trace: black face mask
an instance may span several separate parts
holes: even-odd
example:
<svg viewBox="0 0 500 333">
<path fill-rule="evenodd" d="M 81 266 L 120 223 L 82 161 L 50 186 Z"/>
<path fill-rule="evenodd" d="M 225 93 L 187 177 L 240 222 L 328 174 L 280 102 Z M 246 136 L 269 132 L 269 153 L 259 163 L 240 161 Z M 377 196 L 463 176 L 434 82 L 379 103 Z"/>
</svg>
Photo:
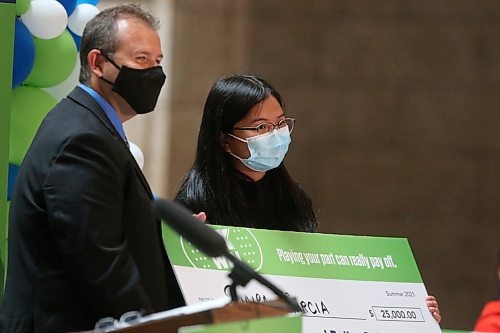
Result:
<svg viewBox="0 0 500 333">
<path fill-rule="evenodd" d="M 103 53 L 102 53 L 110 63 L 119 69 L 119 73 L 114 83 L 100 76 L 100 78 L 112 86 L 112 90 L 121 96 L 132 108 L 138 114 L 144 114 L 153 111 L 155 107 L 162 87 L 166 79 L 166 76 L 163 71 L 161 66 L 157 66 L 144 69 L 135 69 L 122 65 L 120 68 L 116 63 Z"/>
</svg>

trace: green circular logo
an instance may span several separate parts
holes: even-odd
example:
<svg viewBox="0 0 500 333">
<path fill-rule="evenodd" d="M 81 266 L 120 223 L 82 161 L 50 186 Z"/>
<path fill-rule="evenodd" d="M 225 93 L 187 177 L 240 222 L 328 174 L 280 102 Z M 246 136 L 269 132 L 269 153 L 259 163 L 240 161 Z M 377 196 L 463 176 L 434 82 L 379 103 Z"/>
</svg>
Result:
<svg viewBox="0 0 500 333">
<path fill-rule="evenodd" d="M 256 271 L 261 270 L 263 263 L 263 257 L 260 245 L 251 231 L 246 228 L 223 228 L 214 229 L 225 239 L 229 252 L 251 267 Z M 186 257 L 193 267 L 199 268 L 230 271 L 232 269 L 232 265 L 230 261 L 224 257 L 213 258 L 206 255 L 185 239 L 180 237 L 181 247 Z"/>
</svg>

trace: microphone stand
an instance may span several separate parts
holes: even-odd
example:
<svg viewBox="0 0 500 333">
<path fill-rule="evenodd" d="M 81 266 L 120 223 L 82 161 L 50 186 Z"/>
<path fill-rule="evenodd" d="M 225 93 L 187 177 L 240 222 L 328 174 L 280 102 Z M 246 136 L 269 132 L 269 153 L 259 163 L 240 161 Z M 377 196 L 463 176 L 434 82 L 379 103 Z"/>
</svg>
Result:
<svg viewBox="0 0 500 333">
<path fill-rule="evenodd" d="M 233 268 L 229 276 L 232 280 L 232 283 L 229 288 L 230 290 L 230 295 L 233 302 L 238 302 L 238 299 L 236 289 L 237 286 L 246 286 L 253 278 L 274 292 L 280 299 L 284 301 L 293 312 L 303 312 L 296 299 L 288 296 L 281 290 L 268 280 L 256 272 L 229 252 L 224 254 L 233 264 Z"/>
</svg>

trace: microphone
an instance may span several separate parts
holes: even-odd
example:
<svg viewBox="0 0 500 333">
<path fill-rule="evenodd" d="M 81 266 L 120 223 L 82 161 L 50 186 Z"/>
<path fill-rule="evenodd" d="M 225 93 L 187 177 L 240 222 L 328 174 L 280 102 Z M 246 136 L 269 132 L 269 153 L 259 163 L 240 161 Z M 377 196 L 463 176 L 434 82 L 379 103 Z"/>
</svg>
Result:
<svg viewBox="0 0 500 333">
<path fill-rule="evenodd" d="M 203 252 L 212 257 L 217 257 L 226 255 L 228 252 L 227 246 L 223 237 L 200 221 L 193 217 L 191 212 L 183 206 L 174 202 L 163 199 L 155 199 L 152 204 L 157 217 L 161 219 L 165 223 Z"/>
<path fill-rule="evenodd" d="M 228 276 L 233 279 L 231 294 L 233 301 L 237 301 L 235 286 L 240 285 L 245 286 L 251 279 L 255 279 L 275 293 L 281 299 L 295 312 L 302 312 L 302 310 L 294 298 L 288 297 L 283 291 L 259 274 L 228 251 L 226 243 L 222 236 L 199 220 L 192 216 L 192 212 L 183 206 L 174 202 L 163 199 L 157 199 L 152 202 L 153 208 L 158 218 L 168 225 L 181 236 L 186 239 L 203 252 L 212 257 L 216 257 L 223 256 L 229 259 L 233 264 L 233 270 Z"/>
</svg>

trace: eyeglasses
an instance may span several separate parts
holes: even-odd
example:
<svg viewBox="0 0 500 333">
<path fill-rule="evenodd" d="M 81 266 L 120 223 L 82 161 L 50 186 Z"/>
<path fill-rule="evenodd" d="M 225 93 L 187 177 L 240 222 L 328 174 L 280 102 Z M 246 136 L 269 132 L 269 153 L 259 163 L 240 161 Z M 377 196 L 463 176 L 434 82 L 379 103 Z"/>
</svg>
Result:
<svg viewBox="0 0 500 333">
<path fill-rule="evenodd" d="M 291 133 L 294 127 L 295 122 L 295 118 L 285 118 L 274 124 L 275 123 L 268 122 L 257 125 L 259 126 L 253 127 L 234 127 L 233 130 L 245 130 L 254 131 L 258 133 L 259 134 L 264 134 L 270 132 L 271 132 L 275 129 L 280 129 L 286 127 L 288 127 L 289 133 Z"/>
<path fill-rule="evenodd" d="M 141 322 L 142 318 L 143 318 L 141 313 L 137 311 L 130 311 L 125 313 L 121 316 L 119 320 L 117 320 L 111 317 L 106 317 L 98 320 L 96 324 L 93 333 L 100 333 L 112 331 L 116 330 L 116 329 L 128 327 L 137 323 Z"/>
</svg>

